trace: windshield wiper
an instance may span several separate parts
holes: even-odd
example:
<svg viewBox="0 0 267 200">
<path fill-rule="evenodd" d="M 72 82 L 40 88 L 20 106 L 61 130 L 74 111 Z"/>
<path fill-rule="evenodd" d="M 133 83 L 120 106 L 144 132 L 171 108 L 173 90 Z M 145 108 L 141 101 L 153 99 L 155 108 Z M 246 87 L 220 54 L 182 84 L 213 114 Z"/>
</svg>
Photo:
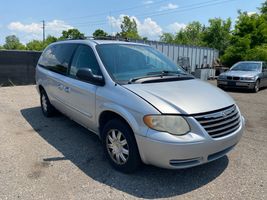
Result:
<svg viewBox="0 0 267 200">
<path fill-rule="evenodd" d="M 172 71 L 165 70 L 161 71 L 150 72 L 146 75 L 164 75 L 162 76 L 171 75 L 186 75 L 188 74 L 178 71 Z"/>
<path fill-rule="evenodd" d="M 185 73 L 184 73 L 177 71 L 162 71 L 158 72 L 151 72 L 147 73 L 147 75 L 145 76 L 135 77 L 129 80 L 128 83 L 129 84 L 133 83 L 139 80 L 144 79 L 156 77 L 162 78 L 167 77 L 179 77 L 183 76 L 181 77 L 189 76 L 191 79 L 191 76 Z"/>
<path fill-rule="evenodd" d="M 139 80 L 142 79 L 154 77 L 162 77 L 162 75 L 147 75 L 145 76 L 135 77 L 130 79 L 128 82 L 128 84 L 130 84 Z"/>
</svg>

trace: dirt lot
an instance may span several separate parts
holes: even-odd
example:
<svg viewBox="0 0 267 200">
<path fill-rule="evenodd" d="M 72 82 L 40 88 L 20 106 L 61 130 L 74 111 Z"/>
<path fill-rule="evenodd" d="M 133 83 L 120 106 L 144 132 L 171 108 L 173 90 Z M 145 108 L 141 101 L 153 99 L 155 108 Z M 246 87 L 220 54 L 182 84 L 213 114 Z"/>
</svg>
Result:
<svg viewBox="0 0 267 200">
<path fill-rule="evenodd" d="M 256 94 L 243 92 L 228 92 L 236 100 L 247 121 L 246 130 L 241 141 L 229 155 L 209 164 L 189 169 L 170 171 L 149 166 L 145 166 L 135 174 L 129 175 L 124 175 L 113 170 L 105 159 L 97 137 L 65 117 L 60 116 L 50 119 L 43 117 L 39 104 L 39 98 L 34 86 L 20 86 L 0 88 L 0 199 L 113 199 L 125 199 L 140 198 L 155 199 L 160 198 L 203 199 L 267 199 L 267 89 Z"/>
</svg>

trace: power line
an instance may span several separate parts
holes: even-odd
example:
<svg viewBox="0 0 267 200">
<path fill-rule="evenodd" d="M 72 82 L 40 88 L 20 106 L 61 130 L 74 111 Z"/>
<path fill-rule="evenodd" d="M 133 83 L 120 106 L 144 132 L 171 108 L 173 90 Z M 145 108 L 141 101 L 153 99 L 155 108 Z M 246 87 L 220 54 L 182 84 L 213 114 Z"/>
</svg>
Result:
<svg viewBox="0 0 267 200">
<path fill-rule="evenodd" d="M 111 13 L 116 13 L 126 11 L 132 10 L 146 6 L 143 4 L 139 5 L 138 5 L 125 8 L 121 9 L 114 10 L 112 11 L 108 11 L 96 13 L 89 15 L 75 17 L 65 18 L 60 19 L 62 20 L 66 20 L 70 21 L 74 19 L 80 19 L 92 17 L 107 15 Z M 166 0 L 159 0 L 161 1 L 156 1 L 152 4 L 150 4 L 148 5 L 153 6 L 161 4 L 166 2 Z"/>
<path fill-rule="evenodd" d="M 193 10 L 205 7 L 208 7 L 222 4 L 234 1 L 238 1 L 236 0 L 222 0 L 224 1 L 218 0 L 211 0 L 203 2 L 200 3 L 192 4 L 178 8 L 171 10 L 172 11 L 168 10 L 163 12 L 161 11 L 152 12 L 148 13 L 143 13 L 135 15 L 137 17 L 154 17 L 171 14 L 178 12 L 180 12 L 179 13 Z M 73 24 L 76 26 L 82 27 L 90 25 L 92 26 L 99 25 L 103 25 L 109 23 L 105 20 L 100 20 L 96 21 L 90 21 L 78 23 Z"/>
<path fill-rule="evenodd" d="M 152 16 L 150 15 L 157 16 L 159 14 L 163 14 L 167 13 L 167 14 L 174 11 L 183 9 L 187 8 L 191 9 L 189 8 L 193 6 L 201 5 L 213 2 L 220 1 L 222 0 L 210 0 L 208 1 L 202 2 L 188 5 L 174 9 L 170 10 L 160 11 L 155 11 L 147 13 L 148 12 L 144 13 L 137 14 L 134 16 L 138 17 L 147 16 Z M 96 24 L 101 23 L 99 24 L 107 23 L 106 19 L 104 20 L 96 20 L 80 22 L 75 23 L 75 25 L 79 26 L 80 25 Z"/>
</svg>

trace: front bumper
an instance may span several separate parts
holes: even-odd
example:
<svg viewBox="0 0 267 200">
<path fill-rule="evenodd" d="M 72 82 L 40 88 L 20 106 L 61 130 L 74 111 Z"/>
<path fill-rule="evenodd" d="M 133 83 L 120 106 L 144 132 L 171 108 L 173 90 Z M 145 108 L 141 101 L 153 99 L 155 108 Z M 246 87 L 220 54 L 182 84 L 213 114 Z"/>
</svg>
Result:
<svg viewBox="0 0 267 200">
<path fill-rule="evenodd" d="M 221 87 L 232 88 L 237 88 L 252 89 L 255 87 L 256 82 L 254 81 L 242 81 L 226 80 L 217 80 L 217 85 Z"/>
<path fill-rule="evenodd" d="M 141 158 L 144 163 L 153 165 L 164 168 L 173 169 L 186 168 L 195 166 L 203 164 L 217 159 L 223 156 L 231 150 L 239 141 L 242 135 L 245 123 L 243 116 L 239 128 L 234 132 L 224 137 L 218 138 L 213 138 L 208 135 L 205 139 L 193 142 L 188 141 L 182 142 L 164 142 L 147 137 L 136 135 L 136 138 Z"/>
</svg>

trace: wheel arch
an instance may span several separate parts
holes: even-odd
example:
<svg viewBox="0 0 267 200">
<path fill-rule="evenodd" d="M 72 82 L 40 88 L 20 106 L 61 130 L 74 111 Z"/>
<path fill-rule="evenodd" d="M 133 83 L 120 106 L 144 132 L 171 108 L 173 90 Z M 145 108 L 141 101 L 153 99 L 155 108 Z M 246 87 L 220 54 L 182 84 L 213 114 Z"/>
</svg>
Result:
<svg viewBox="0 0 267 200">
<path fill-rule="evenodd" d="M 105 124 L 110 120 L 115 118 L 119 119 L 127 124 L 131 129 L 133 133 L 134 134 L 138 132 L 139 126 L 134 116 L 129 112 L 121 107 L 117 105 L 109 105 L 109 106 L 102 110 L 99 114 L 97 120 L 98 118 L 98 124 L 100 136 L 101 138 L 101 133 Z"/>
</svg>

